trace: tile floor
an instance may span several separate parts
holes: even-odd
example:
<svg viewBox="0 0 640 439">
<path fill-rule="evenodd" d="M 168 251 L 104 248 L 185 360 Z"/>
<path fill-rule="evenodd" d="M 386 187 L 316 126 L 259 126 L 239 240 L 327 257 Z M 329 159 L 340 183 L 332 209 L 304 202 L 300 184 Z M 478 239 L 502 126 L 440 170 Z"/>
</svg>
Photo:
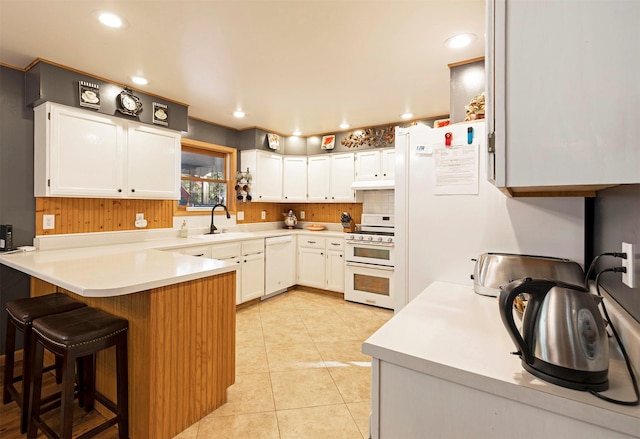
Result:
<svg viewBox="0 0 640 439">
<path fill-rule="evenodd" d="M 368 423 L 370 396 L 370 358 L 361 353 L 361 344 L 393 315 L 392 311 L 346 302 L 341 298 L 298 290 L 293 290 L 238 311 L 237 320 L 236 383 L 228 389 L 228 402 L 180 434 L 174 439 L 255 438 L 308 439 L 369 438 Z"/>
</svg>

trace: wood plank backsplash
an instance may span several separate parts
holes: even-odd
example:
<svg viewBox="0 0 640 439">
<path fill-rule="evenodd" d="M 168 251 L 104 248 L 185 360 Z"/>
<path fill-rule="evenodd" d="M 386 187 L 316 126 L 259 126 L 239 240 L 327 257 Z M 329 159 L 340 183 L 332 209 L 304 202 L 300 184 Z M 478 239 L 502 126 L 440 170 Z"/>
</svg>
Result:
<svg viewBox="0 0 640 439">
<path fill-rule="evenodd" d="M 54 197 L 37 197 L 36 202 L 36 235 L 48 235 L 99 232 L 137 230 L 134 224 L 136 213 L 143 213 L 148 223 L 146 229 L 167 228 L 173 227 L 173 218 L 176 201 L 170 200 L 150 200 Z M 253 202 L 237 204 L 237 211 L 244 211 L 244 220 L 236 222 L 242 224 L 280 221 L 284 219 L 282 214 L 292 208 L 299 221 L 329 223 L 339 223 L 341 212 L 349 212 L 355 221 L 359 222 L 362 212 L 362 203 L 264 203 Z M 51 230 L 43 230 L 43 217 L 46 213 L 55 215 L 55 228 Z M 266 220 L 261 219 L 261 211 L 266 211 Z M 300 219 L 300 211 L 305 211 L 305 220 Z"/>
<path fill-rule="evenodd" d="M 236 223 L 241 224 L 282 221 L 284 218 L 282 214 L 293 208 L 295 214 L 299 221 L 312 222 L 335 223 L 340 223 L 340 216 L 342 212 L 348 212 L 357 223 L 360 221 L 363 207 L 363 203 L 268 203 L 253 202 L 249 203 L 238 203 L 236 207 L 238 211 L 244 212 L 244 220 Z M 266 211 L 266 219 L 261 220 L 261 211 Z M 300 211 L 305 211 L 305 220 L 301 219 Z"/>
<path fill-rule="evenodd" d="M 78 233 L 137 230 L 134 224 L 136 213 L 143 213 L 147 222 L 146 229 L 165 228 L 173 228 L 173 216 L 175 201 L 171 200 L 147 200 L 125 199 L 46 197 L 37 197 L 36 202 L 36 235 L 48 235 Z M 55 228 L 51 230 L 43 230 L 43 214 L 50 214 L 55 215 Z"/>
</svg>

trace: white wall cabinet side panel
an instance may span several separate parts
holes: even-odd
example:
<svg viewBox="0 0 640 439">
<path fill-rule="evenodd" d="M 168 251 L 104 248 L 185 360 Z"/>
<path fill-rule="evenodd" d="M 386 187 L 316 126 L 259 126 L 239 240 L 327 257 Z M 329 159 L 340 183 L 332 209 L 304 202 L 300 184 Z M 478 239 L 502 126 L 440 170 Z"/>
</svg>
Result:
<svg viewBox="0 0 640 439">
<path fill-rule="evenodd" d="M 283 162 L 283 199 L 288 202 L 307 202 L 307 157 L 301 157 L 293 156 L 291 157 L 284 157 Z"/>
<path fill-rule="evenodd" d="M 395 176 L 395 149 L 385 149 L 381 151 L 381 179 L 386 180 L 394 180 Z"/>
<path fill-rule="evenodd" d="M 127 152 L 127 196 L 131 198 L 180 199 L 180 173 L 181 151 L 180 138 L 179 134 L 174 132 L 129 122 L 128 127 Z"/>
<path fill-rule="evenodd" d="M 323 155 L 325 156 L 314 156 L 308 157 L 308 174 L 307 178 L 308 184 L 307 189 L 309 202 L 325 202 L 329 200 L 331 181 L 331 160 L 330 156 Z"/>
<path fill-rule="evenodd" d="M 344 252 L 341 250 L 332 250 L 328 248 L 326 251 L 326 285 L 325 289 L 340 292 L 344 292 L 345 277 L 344 260 Z"/>
<path fill-rule="evenodd" d="M 369 150 L 355 153 L 355 181 L 370 181 L 379 179 L 381 173 L 380 158 L 380 151 L 376 150 Z"/>
<path fill-rule="evenodd" d="M 489 66 L 488 89 L 491 94 L 487 111 L 490 129 L 495 132 L 495 180 L 498 187 L 571 186 L 640 183 L 640 149 L 637 145 L 640 132 L 636 109 L 640 93 L 640 83 L 637 72 L 640 67 L 640 28 L 637 23 L 640 12 L 640 2 L 620 0 L 579 2 L 566 0 L 549 2 L 530 0 L 492 0 L 487 2 L 488 36 L 487 58 Z M 540 23 L 544 23 L 544 31 L 540 32 Z"/>
<path fill-rule="evenodd" d="M 47 196 L 75 196 L 120 197 L 124 188 L 122 164 L 123 159 L 124 135 L 121 124 L 108 117 L 82 110 L 61 106 L 46 104 L 43 116 L 48 119 L 40 121 L 40 116 L 36 118 L 36 124 L 47 123 L 50 138 L 46 140 L 49 147 L 49 160 L 48 167 L 50 183 Z"/>
<path fill-rule="evenodd" d="M 354 153 L 346 153 L 344 154 L 337 154 L 331 155 L 331 201 L 336 202 L 355 202 L 355 193 L 351 187 L 354 180 Z"/>
</svg>

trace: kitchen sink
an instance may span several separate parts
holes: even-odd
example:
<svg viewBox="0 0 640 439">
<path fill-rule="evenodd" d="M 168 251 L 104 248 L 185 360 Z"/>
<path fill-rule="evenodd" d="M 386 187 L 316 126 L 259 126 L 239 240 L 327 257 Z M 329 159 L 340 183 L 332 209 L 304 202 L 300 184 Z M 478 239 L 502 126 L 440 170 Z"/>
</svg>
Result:
<svg viewBox="0 0 640 439">
<path fill-rule="evenodd" d="M 191 238 L 198 239 L 205 241 L 221 241 L 228 240 L 246 238 L 254 236 L 249 232 L 223 232 L 221 233 L 211 234 L 207 234 L 193 235 L 188 237 Z"/>
</svg>

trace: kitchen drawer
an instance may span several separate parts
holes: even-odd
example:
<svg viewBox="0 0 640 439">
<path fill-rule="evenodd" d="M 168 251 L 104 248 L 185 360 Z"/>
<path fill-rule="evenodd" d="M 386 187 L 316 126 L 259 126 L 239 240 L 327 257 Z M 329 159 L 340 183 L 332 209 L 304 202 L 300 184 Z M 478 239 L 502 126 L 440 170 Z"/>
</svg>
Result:
<svg viewBox="0 0 640 439">
<path fill-rule="evenodd" d="M 193 256 L 210 258 L 211 257 L 210 248 L 209 246 L 199 246 L 197 247 L 190 247 L 183 249 L 182 253 L 186 255 L 190 255 Z"/>
<path fill-rule="evenodd" d="M 324 249 L 326 241 L 325 238 L 318 237 L 306 236 L 303 235 L 298 237 L 298 246 L 308 248 L 317 248 Z"/>
<path fill-rule="evenodd" d="M 344 248 L 344 239 L 342 238 L 327 238 L 326 241 L 326 249 L 329 250 L 343 250 Z"/>
<path fill-rule="evenodd" d="M 225 259 L 233 257 L 238 257 L 241 253 L 241 246 L 240 242 L 232 242 L 234 243 L 229 243 L 213 245 L 211 249 L 212 258 L 217 259 Z"/>
<path fill-rule="evenodd" d="M 242 242 L 242 255 L 246 255 L 251 254 L 260 253 L 264 252 L 264 239 L 254 240 L 246 241 Z"/>
</svg>

